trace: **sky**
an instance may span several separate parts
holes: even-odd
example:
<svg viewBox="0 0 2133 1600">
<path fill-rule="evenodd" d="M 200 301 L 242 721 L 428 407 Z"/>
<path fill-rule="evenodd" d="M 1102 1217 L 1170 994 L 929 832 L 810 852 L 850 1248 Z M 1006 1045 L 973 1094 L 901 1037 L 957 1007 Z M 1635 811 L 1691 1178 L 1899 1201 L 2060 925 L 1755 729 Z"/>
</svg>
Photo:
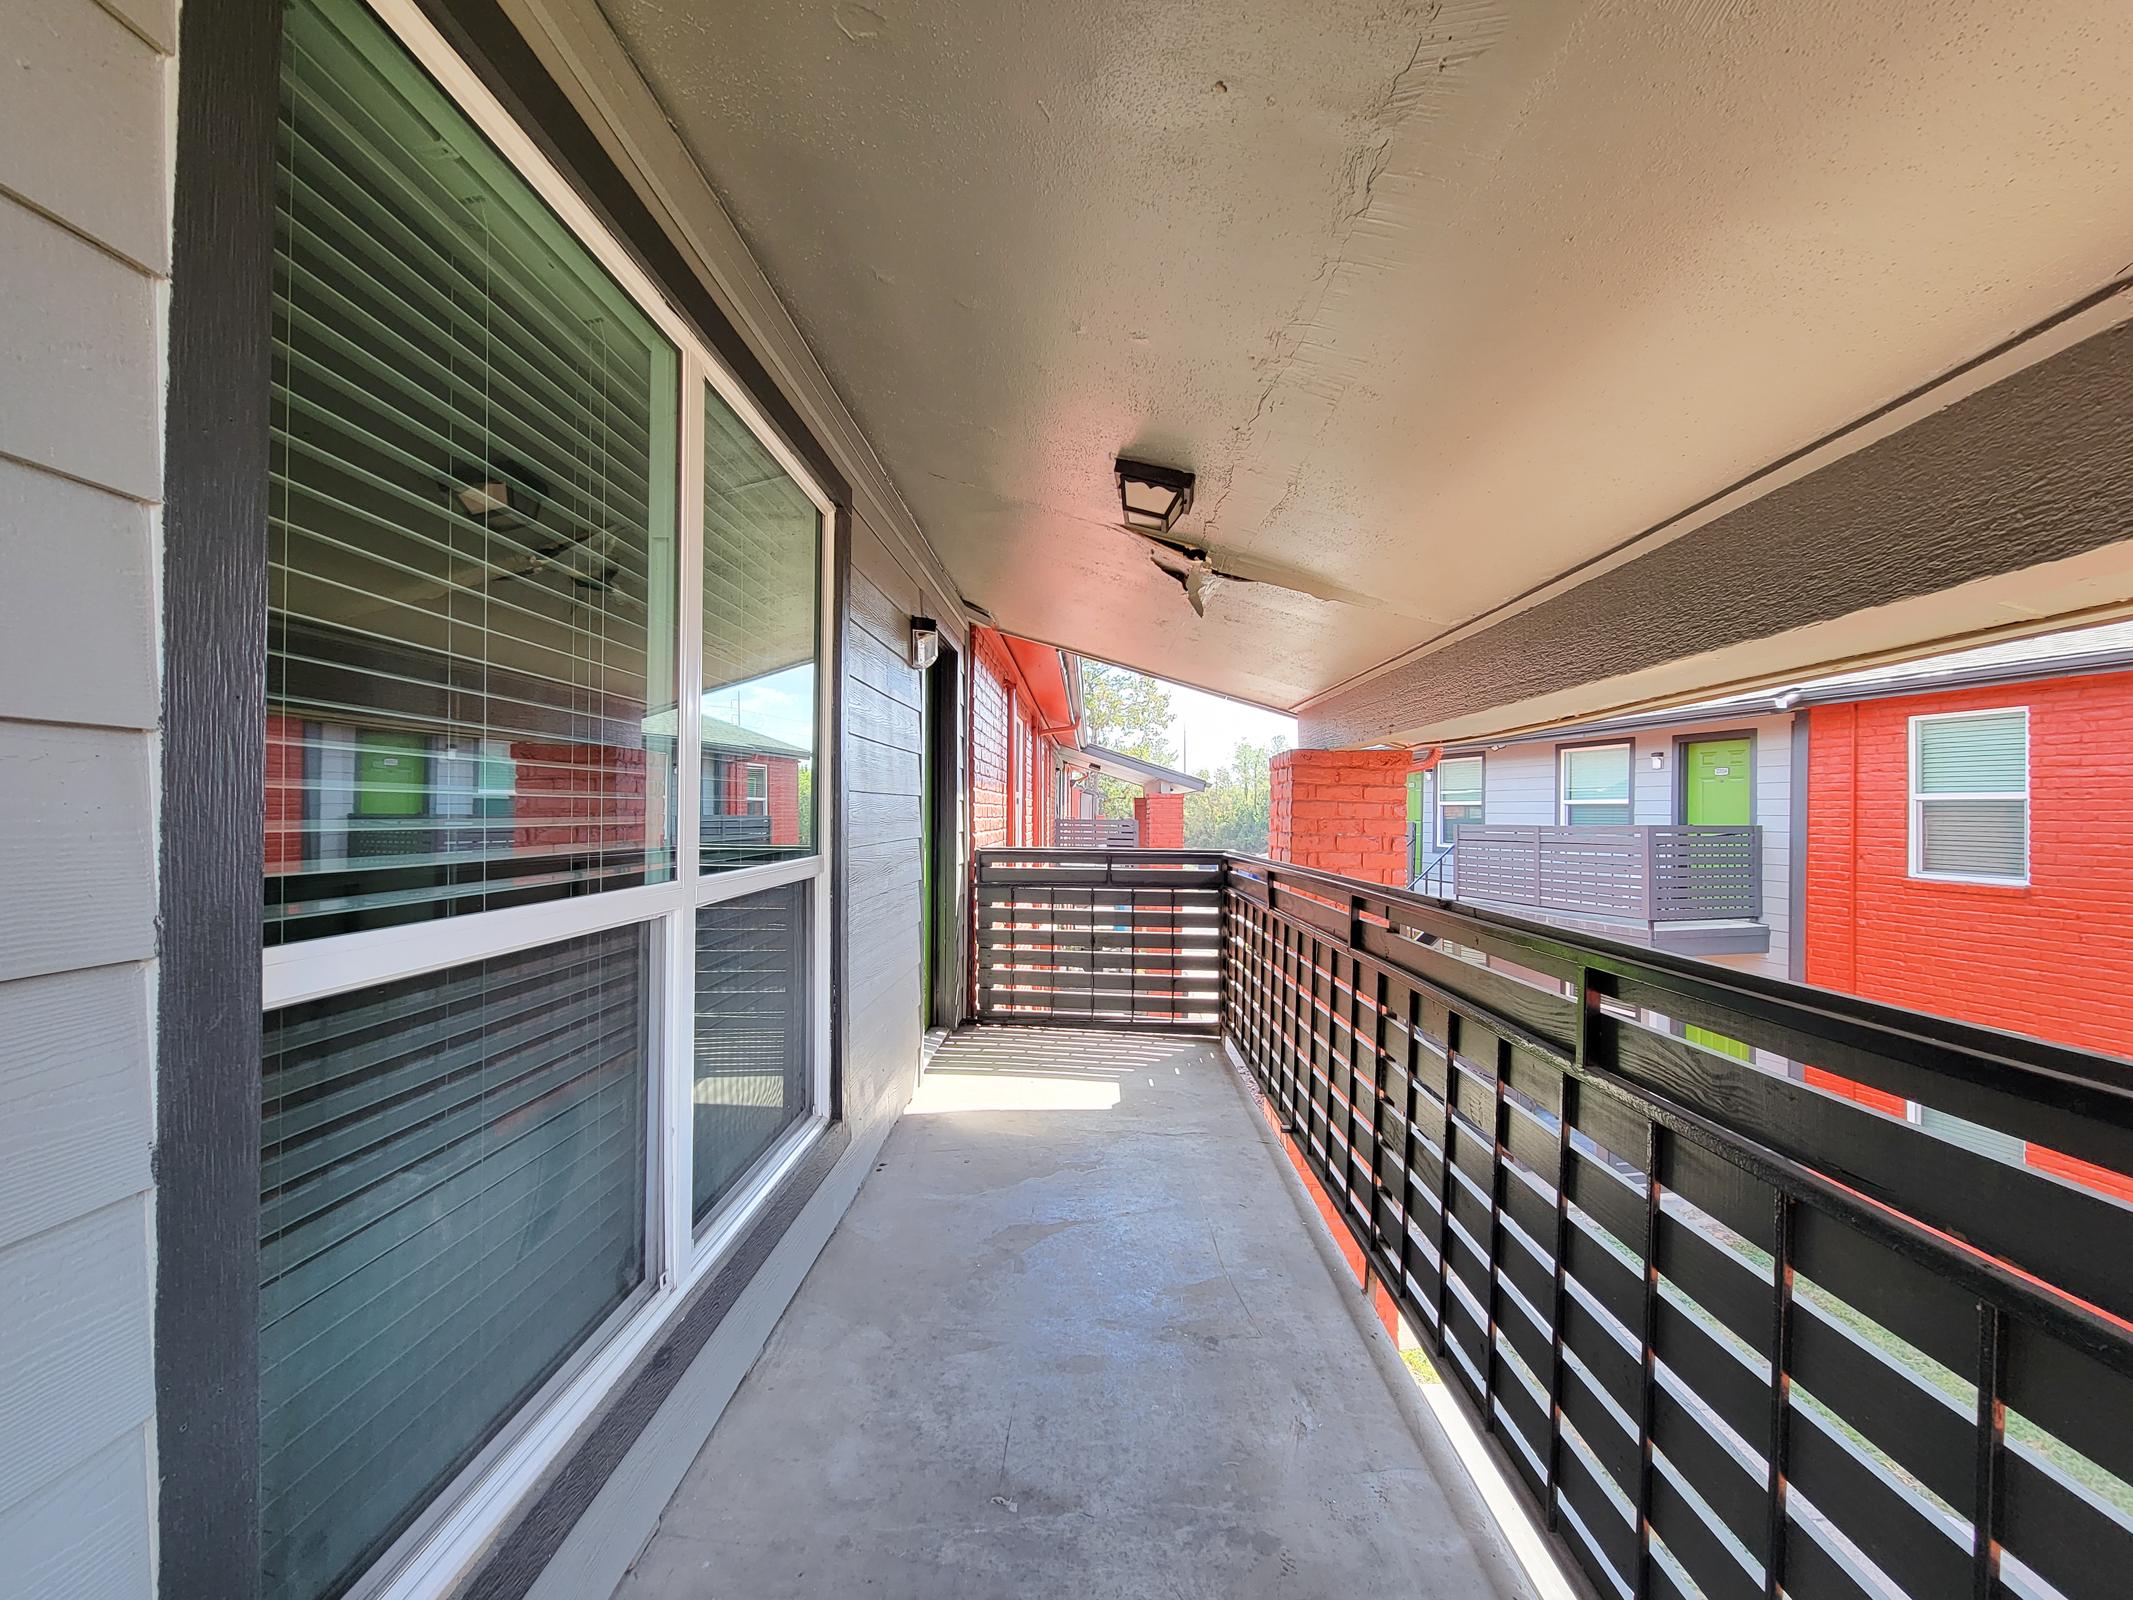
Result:
<svg viewBox="0 0 2133 1600">
<path fill-rule="evenodd" d="M 1186 771 L 1212 770 L 1225 764 L 1237 743 L 1246 741 L 1263 746 L 1279 735 L 1295 746 L 1296 726 L 1295 719 L 1158 678 L 1169 691 L 1174 712 L 1170 736 L 1173 749 L 1180 752 L 1180 768 Z"/>
<path fill-rule="evenodd" d="M 1212 770 L 1225 764 L 1240 740 L 1263 746 L 1279 735 L 1295 745 L 1295 719 L 1157 678 L 1170 693 L 1174 714 L 1169 733 L 1173 751 L 1181 754 L 1182 771 Z M 808 664 L 703 695 L 702 706 L 707 713 L 800 746 L 812 747 L 813 667 Z"/>
</svg>

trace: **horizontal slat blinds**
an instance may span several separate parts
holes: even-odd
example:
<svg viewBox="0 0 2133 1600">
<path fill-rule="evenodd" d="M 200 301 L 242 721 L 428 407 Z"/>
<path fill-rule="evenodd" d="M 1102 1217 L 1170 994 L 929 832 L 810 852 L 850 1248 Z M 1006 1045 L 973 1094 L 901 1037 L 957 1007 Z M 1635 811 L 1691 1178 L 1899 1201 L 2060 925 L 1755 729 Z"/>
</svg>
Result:
<svg viewBox="0 0 2133 1600">
<path fill-rule="evenodd" d="M 699 909 L 696 924 L 695 1063 L 693 1089 L 693 1212 L 700 1221 L 807 1107 L 810 1046 L 808 1018 L 807 883 L 789 885 Z"/>
<path fill-rule="evenodd" d="M 660 879 L 671 874 L 679 354 L 357 0 L 308 0 L 289 9 L 284 38 L 276 251 L 270 570 L 267 941 L 273 943 Z"/>
<path fill-rule="evenodd" d="M 1916 870 L 1929 874 L 2021 881 L 2028 873 L 2028 725 L 2025 711 L 2015 709 L 1972 715 L 1921 717 L 1915 721 L 1914 774 L 1918 836 L 1915 849 Z"/>
<path fill-rule="evenodd" d="M 342 1593 L 644 1280 L 647 1094 L 647 934 L 628 927 L 267 1013 L 264 1026 L 261 1147 L 261 1514 L 264 1594 L 271 1600 L 313 1600 Z"/>
<path fill-rule="evenodd" d="M 2027 803 L 2018 799 L 1928 799 L 1921 802 L 1920 868 L 1929 873 L 2016 879 L 2027 875 Z"/>
<path fill-rule="evenodd" d="M 820 522 L 818 509 L 715 391 L 706 390 L 703 546 L 702 870 L 710 871 L 814 851 L 813 764 L 817 682 Z M 750 806 L 750 781 L 757 783 L 766 803 Z"/>
<path fill-rule="evenodd" d="M 1921 795 L 2020 792 L 2027 784 L 2027 717 L 2021 709 L 1979 715 L 1921 719 L 1918 723 L 1918 791 Z"/>
</svg>

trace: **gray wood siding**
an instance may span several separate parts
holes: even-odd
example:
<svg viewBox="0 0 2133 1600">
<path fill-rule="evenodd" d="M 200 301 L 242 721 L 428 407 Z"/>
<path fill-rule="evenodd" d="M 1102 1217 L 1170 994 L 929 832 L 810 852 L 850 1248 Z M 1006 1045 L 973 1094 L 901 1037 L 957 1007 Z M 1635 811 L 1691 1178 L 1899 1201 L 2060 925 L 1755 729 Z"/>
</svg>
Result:
<svg viewBox="0 0 2133 1600">
<path fill-rule="evenodd" d="M 169 107 L 176 6 L 158 0 L 23 0 L 9 9 L 8 91 L 0 105 L 0 429 L 0 1574 L 10 1593 L 137 1600 L 151 1591 L 153 1432 L 151 1177 L 156 722 L 156 506 L 161 487 L 162 278 L 169 260 Z"/>
</svg>

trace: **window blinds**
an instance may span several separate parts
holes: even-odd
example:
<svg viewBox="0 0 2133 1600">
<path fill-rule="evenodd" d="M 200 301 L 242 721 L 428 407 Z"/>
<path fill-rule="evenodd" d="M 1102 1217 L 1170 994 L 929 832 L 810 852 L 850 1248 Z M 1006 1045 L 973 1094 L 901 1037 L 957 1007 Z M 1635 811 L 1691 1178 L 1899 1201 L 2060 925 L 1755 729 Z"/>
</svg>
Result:
<svg viewBox="0 0 2133 1600">
<path fill-rule="evenodd" d="M 2019 709 L 1975 715 L 1921 718 L 1915 722 L 1914 787 L 1916 807 L 1915 869 L 1927 874 L 2012 881 L 2024 880 L 2028 872 L 2028 730 L 2026 713 Z"/>
<path fill-rule="evenodd" d="M 807 884 L 793 884 L 699 909 L 696 922 L 693 1210 L 700 1221 L 807 1107 L 810 1048 L 808 1012 Z"/>
<path fill-rule="evenodd" d="M 270 1600 L 315 1600 L 342 1593 L 644 1279 L 647 1092 L 647 934 L 629 927 L 267 1013 L 264 1024 L 261 1145 L 261 1504 L 263 1591 Z"/>
<path fill-rule="evenodd" d="M 678 353 L 357 0 L 309 0 L 288 10 L 284 37 L 275 273 L 270 566 L 267 940 L 276 942 L 665 877 L 671 866 Z M 648 740 L 647 716 L 666 709 L 665 734 Z"/>
</svg>

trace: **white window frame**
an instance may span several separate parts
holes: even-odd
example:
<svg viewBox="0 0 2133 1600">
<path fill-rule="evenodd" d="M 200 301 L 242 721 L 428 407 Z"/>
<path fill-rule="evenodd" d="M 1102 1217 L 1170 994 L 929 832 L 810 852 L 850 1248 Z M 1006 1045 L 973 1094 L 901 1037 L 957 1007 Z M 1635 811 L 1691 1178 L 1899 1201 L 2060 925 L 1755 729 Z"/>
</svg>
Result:
<svg viewBox="0 0 2133 1600">
<path fill-rule="evenodd" d="M 1486 788 L 1487 780 L 1486 757 L 1482 752 L 1441 758 L 1431 776 L 1430 815 L 1433 849 L 1441 850 L 1453 847 L 1455 839 L 1445 834 L 1443 813 L 1445 805 L 1442 768 L 1451 762 L 1472 760 L 1479 770 L 1482 815 L 1477 823 L 1485 825 L 1487 818 Z"/>
<path fill-rule="evenodd" d="M 1912 880 L 1963 883 L 2005 888 L 2028 887 L 2031 881 L 2032 794 L 2030 706 L 2012 705 L 1910 716 L 1907 728 L 1907 873 Z M 2005 716 L 2014 712 L 2021 716 L 2023 744 L 2023 784 L 2020 790 L 1976 790 L 1925 795 L 1920 791 L 1921 729 L 1926 724 Z M 1942 801 L 2007 800 L 2019 799 L 2023 804 L 2022 871 L 2019 876 L 1930 872 L 1922 867 L 1924 809 L 1929 804 Z"/>
<path fill-rule="evenodd" d="M 749 762 L 744 767 L 744 801 L 748 815 L 769 817 L 770 813 L 769 786 L 769 768 L 766 762 Z M 759 783 L 761 793 L 757 792 Z"/>
<path fill-rule="evenodd" d="M 834 904 L 828 851 L 837 788 L 830 687 L 841 668 L 840 629 L 834 626 L 836 512 L 832 499 L 734 376 L 423 14 L 416 0 L 367 0 L 371 10 L 678 351 L 677 707 L 675 870 L 668 882 L 266 947 L 262 953 L 262 1009 L 269 1010 L 617 927 L 648 924 L 649 1037 L 645 1285 L 592 1336 L 354 1586 L 348 1600 L 425 1600 L 451 1589 L 636 1358 L 662 1333 L 694 1287 L 726 1258 L 775 1190 L 826 1131 L 831 1082 L 830 969 Z M 734 411 L 820 513 L 813 855 L 709 874 L 700 872 L 701 718 L 686 713 L 701 704 L 704 432 L 707 387 Z M 809 1108 L 699 1227 L 693 1223 L 691 1193 L 695 914 L 698 908 L 793 882 L 807 882 L 812 1070 Z"/>
<path fill-rule="evenodd" d="M 1626 827 L 1636 825 L 1636 749 L 1634 741 L 1625 739 L 1588 742 L 1556 747 L 1558 825 L 1573 826 Z M 1628 777 L 1628 792 L 1622 800 L 1594 800 L 1572 801 L 1567 796 L 1567 776 L 1571 754 L 1617 748 L 1625 752 Z M 1628 817 L 1621 823 L 1583 823 L 1576 820 L 1573 808 L 1590 806 L 1627 806 Z"/>
</svg>

